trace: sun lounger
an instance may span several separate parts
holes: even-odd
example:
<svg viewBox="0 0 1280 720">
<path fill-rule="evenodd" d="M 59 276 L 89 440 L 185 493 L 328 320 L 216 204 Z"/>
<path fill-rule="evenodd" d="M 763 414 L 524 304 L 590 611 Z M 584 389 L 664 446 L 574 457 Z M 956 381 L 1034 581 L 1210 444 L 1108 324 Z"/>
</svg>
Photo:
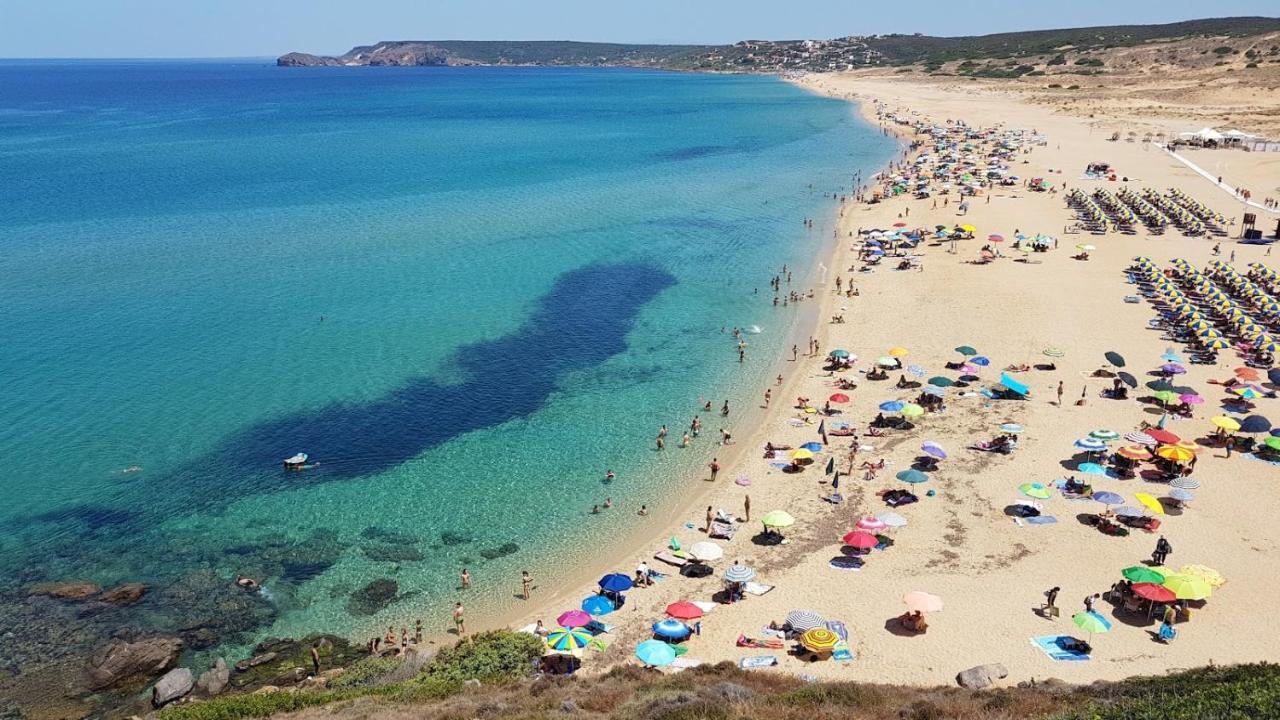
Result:
<svg viewBox="0 0 1280 720">
<path fill-rule="evenodd" d="M 655 559 L 676 567 L 682 567 L 687 564 L 687 560 L 676 556 L 668 551 L 662 551 L 657 553 L 653 557 Z"/>
<path fill-rule="evenodd" d="M 741 659 L 739 664 L 741 669 L 756 669 L 774 666 L 778 664 L 777 656 L 754 656 Z"/>
</svg>

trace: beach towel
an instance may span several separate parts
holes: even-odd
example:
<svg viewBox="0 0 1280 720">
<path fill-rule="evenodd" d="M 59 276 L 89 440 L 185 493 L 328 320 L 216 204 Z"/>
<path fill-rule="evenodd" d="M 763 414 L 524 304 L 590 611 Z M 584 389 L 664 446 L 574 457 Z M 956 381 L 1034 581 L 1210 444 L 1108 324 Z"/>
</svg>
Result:
<svg viewBox="0 0 1280 720">
<path fill-rule="evenodd" d="M 1044 525 L 1057 523 L 1056 517 L 1052 516 L 1041 516 L 1029 517 L 1025 519 L 1025 523 L 1032 525 Z"/>
<path fill-rule="evenodd" d="M 848 632 L 846 626 L 841 621 L 835 620 L 829 620 L 825 622 L 825 627 L 839 637 L 841 641 L 848 641 Z"/>
<path fill-rule="evenodd" d="M 774 666 L 778 664 L 777 656 L 753 656 L 741 659 L 739 664 L 741 669 L 754 669 Z"/>
<path fill-rule="evenodd" d="M 757 596 L 762 596 L 773 590 L 774 586 L 751 581 L 744 584 L 744 591 L 749 594 Z"/>
<path fill-rule="evenodd" d="M 1062 635 L 1034 637 L 1030 642 L 1055 661 L 1086 661 L 1091 658 L 1086 654 L 1068 651 L 1062 648 L 1058 641 L 1070 639 L 1070 636 Z"/>
<path fill-rule="evenodd" d="M 728 523 L 715 521 L 711 525 L 709 537 L 717 539 L 731 539 L 737 531 L 737 527 Z"/>
<path fill-rule="evenodd" d="M 830 560 L 829 563 L 830 567 L 840 570 L 857 571 L 861 569 L 864 563 L 860 558 L 854 557 L 838 557 Z"/>
<path fill-rule="evenodd" d="M 687 564 L 687 560 L 680 558 L 669 552 L 665 551 L 661 551 L 654 555 L 655 559 L 677 567 L 681 567 Z"/>
<path fill-rule="evenodd" d="M 838 662 L 845 661 L 853 661 L 855 657 L 847 643 L 841 640 L 835 647 L 832 652 L 831 659 Z"/>
</svg>

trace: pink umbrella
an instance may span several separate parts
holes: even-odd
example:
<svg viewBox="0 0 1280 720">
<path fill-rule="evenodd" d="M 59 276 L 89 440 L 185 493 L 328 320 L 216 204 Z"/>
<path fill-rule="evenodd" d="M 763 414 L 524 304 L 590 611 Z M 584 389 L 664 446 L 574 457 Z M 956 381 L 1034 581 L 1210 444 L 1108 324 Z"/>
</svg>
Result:
<svg viewBox="0 0 1280 720">
<path fill-rule="evenodd" d="M 1204 403 L 1204 398 L 1195 394 L 1183 394 L 1179 396 L 1180 401 L 1189 405 L 1196 405 Z"/>
<path fill-rule="evenodd" d="M 557 619 L 557 623 L 562 627 L 568 628 L 583 627 L 591 623 L 593 619 L 589 614 L 584 611 L 575 609 L 566 612 L 560 615 Z"/>
<path fill-rule="evenodd" d="M 998 234 L 993 234 L 989 236 L 988 240 L 992 242 L 1004 242 L 1004 237 Z"/>
<path fill-rule="evenodd" d="M 857 522 L 855 527 L 861 530 L 873 531 L 886 528 L 887 526 L 883 521 L 878 518 L 872 516 L 868 516 L 861 519 Z"/>
</svg>

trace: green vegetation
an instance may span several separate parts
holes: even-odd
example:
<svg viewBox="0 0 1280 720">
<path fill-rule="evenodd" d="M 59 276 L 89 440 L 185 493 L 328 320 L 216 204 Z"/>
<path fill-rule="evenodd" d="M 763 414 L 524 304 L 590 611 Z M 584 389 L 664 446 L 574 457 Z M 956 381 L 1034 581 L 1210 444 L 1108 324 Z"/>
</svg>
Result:
<svg viewBox="0 0 1280 720">
<path fill-rule="evenodd" d="M 1213 49 L 1214 54 L 1222 56 L 1233 54 L 1237 51 L 1231 47 L 1227 46 L 1220 46 Z"/>
<path fill-rule="evenodd" d="M 1046 64 L 1049 66 L 1065 65 L 1067 61 L 1064 54 L 1059 53 L 1048 61 Z"/>
<path fill-rule="evenodd" d="M 392 655 L 382 657 L 366 657 L 345 668 L 342 674 L 329 683 L 328 687 L 332 690 L 342 690 L 365 687 L 373 687 L 392 674 L 402 664 L 403 660 Z"/>
<path fill-rule="evenodd" d="M 1059 720 L 1179 720 L 1280 718 L 1280 665 L 1263 664 L 1202 668 L 1172 675 L 1133 679 L 1101 688 L 1096 694 L 1096 700 L 1087 708 L 1057 716 Z"/>
<path fill-rule="evenodd" d="M 424 668 L 422 675 L 441 680 L 453 680 L 462 681 L 476 679 L 486 683 L 507 681 L 526 676 L 531 672 L 532 662 L 544 653 L 544 645 L 540 639 L 530 634 L 497 631 L 476 635 L 466 642 L 461 642 L 450 648 L 442 650 L 436 658 Z"/>
</svg>

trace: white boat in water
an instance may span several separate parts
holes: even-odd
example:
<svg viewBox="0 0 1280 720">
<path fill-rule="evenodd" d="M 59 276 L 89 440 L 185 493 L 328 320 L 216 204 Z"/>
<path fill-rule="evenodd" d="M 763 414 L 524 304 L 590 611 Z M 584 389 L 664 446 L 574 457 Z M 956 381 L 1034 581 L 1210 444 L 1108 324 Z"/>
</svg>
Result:
<svg viewBox="0 0 1280 720">
<path fill-rule="evenodd" d="M 285 459 L 283 463 L 286 468 L 295 469 L 300 469 L 304 466 L 308 459 L 308 453 L 298 453 L 293 456 Z"/>
</svg>

